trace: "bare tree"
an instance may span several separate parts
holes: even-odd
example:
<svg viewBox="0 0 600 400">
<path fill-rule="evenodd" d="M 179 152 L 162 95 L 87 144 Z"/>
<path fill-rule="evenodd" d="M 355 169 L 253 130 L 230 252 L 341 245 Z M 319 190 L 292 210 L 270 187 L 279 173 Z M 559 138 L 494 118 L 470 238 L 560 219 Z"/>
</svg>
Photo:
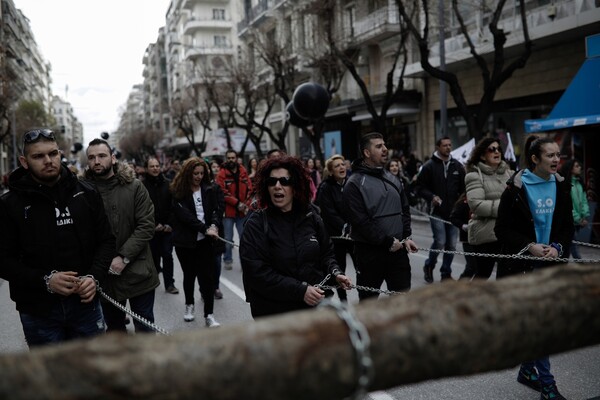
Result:
<svg viewBox="0 0 600 400">
<path fill-rule="evenodd" d="M 177 129 L 177 136 L 184 136 L 188 141 L 190 146 L 190 150 L 194 152 L 199 158 L 206 145 L 206 137 L 207 131 L 210 131 L 210 114 L 205 106 L 204 111 L 200 111 L 198 107 L 199 101 L 197 91 L 193 88 L 188 88 L 183 93 L 183 97 L 174 101 L 171 110 L 171 114 L 174 125 Z M 196 142 L 195 129 L 196 121 L 202 126 L 203 130 L 202 138 L 199 143 Z"/>
<path fill-rule="evenodd" d="M 516 70 L 524 67 L 532 52 L 532 42 L 529 35 L 524 1 L 519 2 L 519 10 L 524 39 L 520 54 L 510 62 L 504 47 L 507 41 L 507 33 L 498 26 L 507 0 L 499 0 L 493 10 L 487 7 L 487 2 L 481 2 L 484 13 L 492 13 L 488 27 L 493 39 L 493 51 L 490 59 L 486 59 L 479 51 L 461 13 L 457 0 L 452 0 L 452 10 L 459 24 L 461 33 L 465 39 L 471 53 L 481 74 L 483 90 L 479 103 L 471 106 L 467 103 L 462 87 L 456 74 L 433 66 L 429 61 L 430 47 L 430 39 L 429 34 L 431 26 L 430 17 L 431 10 L 428 0 L 414 0 L 407 5 L 401 0 L 396 0 L 402 19 L 408 27 L 419 48 L 421 67 L 433 77 L 448 83 L 449 89 L 460 113 L 465 119 L 470 135 L 477 139 L 482 137 L 490 115 L 493 110 L 493 104 L 495 96 L 500 87 L 511 77 Z M 413 13 L 419 17 L 413 17 Z M 417 14 L 418 9 L 421 13 Z"/>
<path fill-rule="evenodd" d="M 155 155 L 155 149 L 159 146 L 157 146 L 163 135 L 160 131 L 154 130 L 142 130 L 130 133 L 121 138 L 119 142 L 119 148 L 125 158 L 138 160 L 142 162 Z"/>
</svg>

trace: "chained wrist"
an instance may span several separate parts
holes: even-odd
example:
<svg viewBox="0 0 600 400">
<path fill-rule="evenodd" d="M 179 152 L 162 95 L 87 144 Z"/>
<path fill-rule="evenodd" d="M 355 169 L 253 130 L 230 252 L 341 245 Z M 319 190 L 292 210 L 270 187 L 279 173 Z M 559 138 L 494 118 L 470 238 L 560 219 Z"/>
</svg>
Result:
<svg viewBox="0 0 600 400">
<path fill-rule="evenodd" d="M 560 243 L 554 242 L 550 244 L 550 246 L 557 250 L 558 257 L 562 257 L 563 253 L 563 247 Z"/>
<path fill-rule="evenodd" d="M 53 294 L 54 292 L 50 287 L 50 281 L 54 274 L 58 272 L 57 270 L 52 270 L 49 275 L 44 275 L 43 279 L 44 279 L 46 286 L 46 288 L 48 292 Z"/>
</svg>

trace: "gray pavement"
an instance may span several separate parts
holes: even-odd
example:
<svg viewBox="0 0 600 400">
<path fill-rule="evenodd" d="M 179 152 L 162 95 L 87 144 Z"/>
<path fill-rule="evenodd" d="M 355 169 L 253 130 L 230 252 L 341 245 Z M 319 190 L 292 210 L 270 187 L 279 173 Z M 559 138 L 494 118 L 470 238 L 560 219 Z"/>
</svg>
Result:
<svg viewBox="0 0 600 400">
<path fill-rule="evenodd" d="M 368 398 L 375 400 L 410 399 L 419 400 L 452 399 L 513 399 L 518 400 L 539 399 L 539 394 L 519 384 L 515 380 L 518 369 L 517 366 L 511 369 L 464 377 L 435 380 L 369 393 Z M 561 391 L 569 400 L 600 400 L 600 345 L 558 355 L 551 356 L 552 368 Z M 166 293 L 162 285 L 156 292 L 155 312 L 157 325 L 170 332 L 200 329 L 205 329 L 199 292 L 196 298 L 196 320 L 189 323 L 183 322 L 184 300 L 181 282 L 182 276 L 180 267 L 175 256 L 176 285 L 182 293 L 175 295 Z M 234 249 L 234 269 L 222 271 L 221 288 L 224 294 L 224 299 L 215 301 L 215 316 L 223 326 L 252 321 L 247 303 L 245 303 L 238 254 Z M 0 354 L 27 350 L 23 337 L 19 319 L 8 293 L 8 283 L 0 280 Z M 419 247 L 428 248 L 432 240 L 429 224 L 421 218 L 416 218 L 413 224 L 413 236 Z M 424 285 L 422 266 L 428 254 L 423 252 L 411 255 L 413 291 Z M 464 257 L 456 256 L 453 265 L 453 277 L 458 277 L 464 267 Z M 600 258 L 600 250 L 582 249 L 584 258 Z M 348 299 L 353 303 L 358 303 L 356 291 L 351 291 Z M 355 282 L 354 269 L 348 256 L 349 269 L 348 273 Z M 439 263 L 434 275 L 436 283 L 439 279 Z M 239 242 L 237 236 L 233 240 Z"/>
</svg>

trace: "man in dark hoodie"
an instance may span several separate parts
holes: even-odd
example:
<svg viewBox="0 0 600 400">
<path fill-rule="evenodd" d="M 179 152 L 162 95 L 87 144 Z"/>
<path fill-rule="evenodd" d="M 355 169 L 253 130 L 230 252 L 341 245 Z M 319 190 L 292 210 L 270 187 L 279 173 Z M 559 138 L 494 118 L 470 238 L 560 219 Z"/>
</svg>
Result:
<svg viewBox="0 0 600 400">
<path fill-rule="evenodd" d="M 106 290 L 110 296 L 124 306 L 128 299 L 132 311 L 153 323 L 154 319 L 153 311 L 155 295 L 155 289 L 159 284 L 158 274 L 154 265 L 149 243 L 154 234 L 154 206 L 146 188 L 141 181 L 135 178 L 133 169 L 126 164 L 118 163 L 109 143 L 101 139 L 95 139 L 90 142 L 86 152 L 88 164 L 88 168 L 85 175 L 86 179 L 95 184 L 103 199 L 105 209 L 110 221 L 112 231 L 116 238 L 116 255 L 110 264 L 108 284 Z M 106 303 L 104 313 L 108 331 L 126 331 L 124 312 L 113 305 Z M 151 331 L 153 330 L 138 321 L 134 321 L 136 331 Z"/>
<path fill-rule="evenodd" d="M 411 219 L 408 201 L 401 182 L 397 178 L 384 168 L 388 157 L 388 152 L 381 134 L 375 132 L 364 135 L 360 141 L 360 150 L 362 158 L 357 159 L 352 165 L 353 173 L 344 187 L 343 195 L 344 205 L 343 213 L 352 227 L 351 236 L 355 243 L 355 251 L 357 275 L 357 285 L 379 289 L 384 281 L 389 291 L 408 291 L 411 286 L 411 269 L 407 252 L 417 252 L 417 246 L 411 239 Z M 360 301 L 379 295 L 375 292 L 358 290 Z"/>
<path fill-rule="evenodd" d="M 442 250 L 455 251 L 459 230 L 449 222 L 445 224 L 442 220 L 449 221 L 451 212 L 455 203 L 465 190 L 465 172 L 462 164 L 451 156 L 452 146 L 450 138 L 444 137 L 436 141 L 436 150 L 431 158 L 423 166 L 417 177 L 417 190 L 419 195 L 430 203 L 431 210 L 430 214 L 434 217 L 430 221 L 434 240 L 431 249 Z M 429 257 L 426 261 L 424 267 L 424 278 L 427 283 L 433 283 L 433 272 L 439 253 L 430 251 Z M 445 253 L 443 257 L 443 261 L 440 270 L 442 280 L 451 279 L 453 254 Z"/>
<path fill-rule="evenodd" d="M 0 278 L 9 281 L 11 297 L 19 311 L 25 337 L 30 347 L 82 337 L 89 337 L 105 332 L 105 323 L 97 291 L 106 281 L 108 269 L 115 252 L 115 239 L 111 232 L 100 195 L 91 185 L 78 181 L 77 177 L 65 166 L 61 164 L 61 154 L 54 133 L 48 129 L 33 129 L 23 135 L 23 153 L 19 158 L 21 166 L 11 173 L 9 179 L 9 190 L 0 199 Z"/>
</svg>

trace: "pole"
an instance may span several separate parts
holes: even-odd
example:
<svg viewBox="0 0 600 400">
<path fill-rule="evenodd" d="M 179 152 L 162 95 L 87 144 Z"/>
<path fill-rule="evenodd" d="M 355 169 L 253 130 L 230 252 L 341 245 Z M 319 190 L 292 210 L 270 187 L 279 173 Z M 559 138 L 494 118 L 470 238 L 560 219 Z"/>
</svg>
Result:
<svg viewBox="0 0 600 400">
<path fill-rule="evenodd" d="M 21 399 L 188 399 L 230 399 L 261 400 L 342 399 L 354 393 L 361 375 L 354 356 L 360 351 L 351 344 L 349 325 L 331 307 L 324 307 L 211 330 L 195 330 L 175 333 L 170 336 L 111 334 L 95 339 L 33 349 L 29 352 L 0 355 L 0 398 Z M 351 316 L 367 329 L 370 340 L 369 350 L 374 374 L 370 390 L 382 390 L 421 381 L 511 368 L 523 361 L 600 343 L 600 269 L 595 265 L 572 265 L 559 266 L 495 281 L 451 282 L 428 286 L 403 295 L 359 304 Z"/>
<path fill-rule="evenodd" d="M 445 21 L 444 0 L 438 0 L 439 16 L 439 43 L 440 65 L 440 71 L 446 71 L 445 54 Z M 448 135 L 447 134 L 447 83 L 441 79 L 439 80 L 440 100 L 440 138 Z"/>
</svg>

